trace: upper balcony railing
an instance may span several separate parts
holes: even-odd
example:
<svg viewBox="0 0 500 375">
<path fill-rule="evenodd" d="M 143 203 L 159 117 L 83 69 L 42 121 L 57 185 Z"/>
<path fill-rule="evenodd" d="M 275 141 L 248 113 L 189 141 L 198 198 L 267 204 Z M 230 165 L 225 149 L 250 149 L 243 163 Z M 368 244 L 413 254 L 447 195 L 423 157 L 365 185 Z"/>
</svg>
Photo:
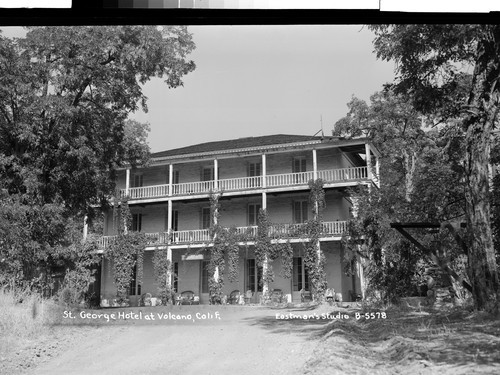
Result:
<svg viewBox="0 0 500 375">
<path fill-rule="evenodd" d="M 172 231 L 170 235 L 166 232 L 144 233 L 148 241 L 148 245 L 184 245 L 204 243 L 211 243 L 213 239 L 209 229 L 198 229 L 194 230 Z M 270 226 L 269 235 L 275 239 L 300 238 L 307 239 L 306 224 L 279 224 Z M 329 237 L 341 235 L 347 231 L 347 221 L 336 221 L 332 222 L 322 222 L 323 230 L 322 237 Z M 242 242 L 254 241 L 257 235 L 257 226 L 246 226 L 242 227 L 236 227 L 236 232 L 241 238 Z M 116 236 L 105 236 L 100 238 L 100 244 L 101 248 L 107 248 Z"/>
<path fill-rule="evenodd" d="M 129 188 L 128 195 L 130 199 L 145 199 L 172 196 L 183 196 L 207 194 L 216 188 L 223 191 L 242 191 L 267 187 L 268 188 L 287 187 L 307 185 L 310 180 L 314 179 L 314 171 L 305 172 L 278 174 L 263 176 L 240 177 L 236 178 L 206 181 L 202 181 L 173 184 L 171 195 L 169 192 L 169 184 L 150 186 Z M 317 178 L 322 179 L 326 183 L 339 183 L 361 181 L 368 179 L 368 171 L 366 166 L 364 167 L 357 167 L 317 171 Z M 121 189 L 121 195 L 126 197 L 126 189 Z"/>
</svg>

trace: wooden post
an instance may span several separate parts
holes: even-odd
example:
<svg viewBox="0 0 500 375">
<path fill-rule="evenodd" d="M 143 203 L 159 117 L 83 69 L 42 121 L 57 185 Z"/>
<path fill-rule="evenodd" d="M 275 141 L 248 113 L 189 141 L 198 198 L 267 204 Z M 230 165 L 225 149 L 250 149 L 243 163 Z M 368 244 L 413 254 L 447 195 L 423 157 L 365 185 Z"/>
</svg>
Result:
<svg viewBox="0 0 500 375">
<path fill-rule="evenodd" d="M 370 146 L 367 142 L 365 145 L 366 164 L 367 166 L 367 176 L 370 181 L 372 178 L 372 172 L 371 157 L 371 153 Z"/>
<path fill-rule="evenodd" d="M 214 159 L 214 189 L 218 189 L 218 178 L 219 180 L 218 173 L 218 159 Z"/>
<path fill-rule="evenodd" d="M 171 288 L 172 286 L 172 271 L 173 267 L 172 258 L 172 248 L 171 250 L 170 246 L 167 246 L 167 261 L 169 262 L 169 266 L 167 272 L 167 286 Z"/>
<path fill-rule="evenodd" d="M 316 181 L 318 177 L 317 176 L 317 153 L 316 149 L 314 149 L 312 150 L 313 154 L 313 177 L 314 181 Z"/>
<path fill-rule="evenodd" d="M 173 194 L 173 164 L 169 164 L 169 181 L 168 192 L 169 196 L 172 196 Z"/>
<path fill-rule="evenodd" d="M 129 196 L 130 182 L 130 168 L 127 168 L 126 171 L 126 178 L 125 195 L 128 196 Z"/>
<path fill-rule="evenodd" d="M 267 183 L 266 178 L 267 172 L 266 167 L 267 169 L 266 162 L 266 154 L 262 154 L 262 187 L 265 188 L 267 187 Z"/>
<path fill-rule="evenodd" d="M 168 201 L 168 206 L 167 211 L 168 209 L 167 216 L 167 229 L 169 233 L 170 234 L 172 230 L 172 218 L 173 214 L 172 209 L 172 201 L 170 198 Z"/>
</svg>

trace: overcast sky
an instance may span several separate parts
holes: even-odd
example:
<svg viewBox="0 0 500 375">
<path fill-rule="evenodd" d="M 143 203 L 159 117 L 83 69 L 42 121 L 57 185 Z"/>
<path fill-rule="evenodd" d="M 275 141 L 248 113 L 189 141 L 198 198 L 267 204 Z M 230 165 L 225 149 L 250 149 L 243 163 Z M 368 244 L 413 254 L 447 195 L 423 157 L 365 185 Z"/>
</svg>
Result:
<svg viewBox="0 0 500 375">
<path fill-rule="evenodd" d="M 148 114 L 136 113 L 133 117 L 138 120 L 149 122 L 151 127 L 150 145 L 153 152 L 205 142 L 282 133 L 287 134 L 313 135 L 321 129 L 321 116 L 325 134 L 330 134 L 334 123 L 347 113 L 346 104 L 353 95 L 366 100 L 385 83 L 393 81 L 393 63 L 378 61 L 372 51 L 373 35 L 365 26 L 309 26 L 197 26 L 189 27 L 197 48 L 191 55 L 197 66 L 196 70 L 184 78 L 184 87 L 169 90 L 161 80 L 153 80 L 143 88 L 148 98 Z"/>
<path fill-rule="evenodd" d="M 393 81 L 393 64 L 377 60 L 372 47 L 373 34 L 366 28 L 360 25 L 348 26 L 326 25 L 258 26 L 189 26 L 197 49 L 190 56 L 198 67 L 184 78 L 184 87 L 169 90 L 162 79 L 154 79 L 145 85 L 144 91 L 148 99 L 148 113 L 136 112 L 131 117 L 143 122 L 149 122 L 151 129 L 149 140 L 150 148 L 155 152 L 204 142 L 283 133 L 288 134 L 313 135 L 321 129 L 321 116 L 325 134 L 330 134 L 334 123 L 346 114 L 348 102 L 353 95 L 366 100 L 385 83 Z M 20 28 L 7 28 L 2 28 L 5 36 L 19 36 Z"/>
</svg>

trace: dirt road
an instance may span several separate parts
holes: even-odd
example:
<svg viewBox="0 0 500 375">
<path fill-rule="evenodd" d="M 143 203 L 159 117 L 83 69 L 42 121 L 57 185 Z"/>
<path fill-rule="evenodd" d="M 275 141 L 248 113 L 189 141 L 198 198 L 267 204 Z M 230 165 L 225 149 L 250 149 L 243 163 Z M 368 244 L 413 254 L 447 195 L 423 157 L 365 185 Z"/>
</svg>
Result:
<svg viewBox="0 0 500 375">
<path fill-rule="evenodd" d="M 71 349 L 32 370 L 29 374 L 165 374 L 257 374 L 261 373 L 286 374 L 295 374 L 302 373 L 302 369 L 318 342 L 309 339 L 322 327 L 317 324 L 304 324 L 299 331 L 290 332 L 286 323 L 276 319 L 276 312 L 282 313 L 283 311 L 249 307 L 229 306 L 175 306 L 168 308 L 142 308 L 140 316 L 132 316 L 138 313 L 139 309 L 120 309 L 121 313 L 130 314 L 125 321 L 121 315 L 117 320 L 107 323 L 104 316 L 80 315 L 82 312 L 75 312 L 64 322 L 76 325 L 89 322 L 97 323 L 101 326 Z M 146 316 L 156 319 L 147 321 Z M 119 310 L 108 310 L 109 314 Z"/>
</svg>

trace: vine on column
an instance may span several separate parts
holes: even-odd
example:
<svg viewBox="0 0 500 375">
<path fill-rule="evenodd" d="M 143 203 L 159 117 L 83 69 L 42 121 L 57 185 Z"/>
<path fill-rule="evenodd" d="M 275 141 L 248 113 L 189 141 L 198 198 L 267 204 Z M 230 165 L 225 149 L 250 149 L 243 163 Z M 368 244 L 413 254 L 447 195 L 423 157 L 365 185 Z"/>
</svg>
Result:
<svg viewBox="0 0 500 375">
<path fill-rule="evenodd" d="M 147 238 L 142 233 L 130 231 L 131 227 L 131 214 L 126 197 L 114 200 L 113 214 L 114 224 L 117 235 L 106 249 L 103 255 L 112 263 L 114 282 L 116 286 L 117 294 L 117 302 L 121 305 L 128 305 L 129 288 L 133 277 L 134 267 L 136 270 L 137 285 L 141 285 L 143 274 L 143 264 L 144 252 L 147 242 Z"/>
<path fill-rule="evenodd" d="M 322 221 L 322 215 L 323 211 L 326 206 L 325 193 L 323 188 L 324 182 L 320 179 L 308 181 L 310 190 L 309 201 L 312 205 L 313 219 L 306 221 L 306 234 L 309 239 L 309 241 L 305 247 L 305 251 L 304 262 L 308 272 L 313 294 L 315 300 L 322 301 L 327 287 L 326 273 L 325 271 L 326 259 L 324 254 L 320 247 L 320 239 L 324 231 Z"/>
</svg>

